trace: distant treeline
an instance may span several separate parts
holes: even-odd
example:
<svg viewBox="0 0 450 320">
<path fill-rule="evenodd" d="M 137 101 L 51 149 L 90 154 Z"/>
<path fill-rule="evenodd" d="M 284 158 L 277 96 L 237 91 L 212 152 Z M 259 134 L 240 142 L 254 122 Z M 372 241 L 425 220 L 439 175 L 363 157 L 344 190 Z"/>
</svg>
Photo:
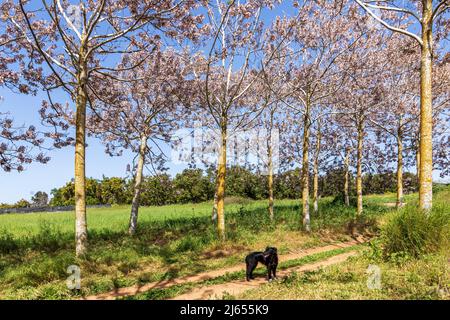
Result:
<svg viewBox="0 0 450 320">
<path fill-rule="evenodd" d="M 148 176 L 144 178 L 141 197 L 141 204 L 145 206 L 181 203 L 196 203 L 213 199 L 215 187 L 215 175 L 213 170 L 187 169 L 173 177 L 163 174 L 156 176 Z M 114 204 L 131 204 L 133 192 L 133 179 L 114 177 L 104 177 L 100 179 L 87 178 L 87 205 Z M 256 199 L 267 199 L 267 176 L 258 174 L 242 167 L 235 166 L 228 169 L 226 178 L 227 190 L 227 196 L 232 196 Z M 67 206 L 74 205 L 74 184 L 72 180 L 62 187 L 53 189 L 51 193 L 51 199 L 42 192 L 38 192 L 31 201 L 21 200 L 13 205 L 0 205 L 0 207 L 14 207 L 43 206 L 48 204 L 52 206 Z M 301 181 L 299 168 L 275 175 L 274 182 L 274 197 L 280 199 L 301 198 Z M 384 173 L 382 174 L 365 174 L 363 181 L 363 190 L 365 194 L 373 194 L 389 192 L 396 192 L 396 178 L 394 173 Z M 337 196 L 344 191 L 343 170 L 335 169 L 321 176 L 319 180 L 320 196 Z M 414 192 L 417 188 L 417 179 L 415 175 L 410 173 L 404 173 L 404 188 L 406 192 Z M 351 177 L 350 190 L 351 194 L 355 194 L 354 185 L 354 177 Z"/>
</svg>

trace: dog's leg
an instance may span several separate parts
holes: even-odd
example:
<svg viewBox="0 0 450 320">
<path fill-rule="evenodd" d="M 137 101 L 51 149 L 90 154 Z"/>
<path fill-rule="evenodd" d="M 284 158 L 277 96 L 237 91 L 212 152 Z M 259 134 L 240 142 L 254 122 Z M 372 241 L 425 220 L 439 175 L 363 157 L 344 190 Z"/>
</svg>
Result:
<svg viewBox="0 0 450 320">
<path fill-rule="evenodd" d="M 254 279 L 253 272 L 255 269 L 257 265 L 257 263 L 247 263 L 246 268 L 246 277 L 247 281 L 251 281 L 249 280 Z"/>
<path fill-rule="evenodd" d="M 267 268 L 268 273 L 267 278 L 268 281 L 271 281 L 271 273 L 272 271 L 270 265 L 268 265 Z"/>
<path fill-rule="evenodd" d="M 257 266 L 257 263 L 255 263 L 255 264 L 251 266 L 250 273 L 250 279 L 254 279 L 253 273 Z"/>
</svg>

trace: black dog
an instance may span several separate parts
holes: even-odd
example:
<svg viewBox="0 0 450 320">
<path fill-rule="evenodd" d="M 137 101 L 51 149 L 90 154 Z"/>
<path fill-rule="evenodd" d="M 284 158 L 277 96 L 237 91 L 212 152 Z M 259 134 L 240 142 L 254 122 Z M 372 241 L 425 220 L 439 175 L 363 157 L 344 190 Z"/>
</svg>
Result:
<svg viewBox="0 0 450 320">
<path fill-rule="evenodd" d="M 254 279 L 253 274 L 252 274 L 258 263 L 259 262 L 263 264 L 267 267 L 268 274 L 267 279 L 269 282 L 272 278 L 276 278 L 276 270 L 278 263 L 277 248 L 271 247 L 267 247 L 264 252 L 254 252 L 247 255 L 245 259 L 246 265 L 246 280 L 250 282 L 250 279 Z"/>
</svg>

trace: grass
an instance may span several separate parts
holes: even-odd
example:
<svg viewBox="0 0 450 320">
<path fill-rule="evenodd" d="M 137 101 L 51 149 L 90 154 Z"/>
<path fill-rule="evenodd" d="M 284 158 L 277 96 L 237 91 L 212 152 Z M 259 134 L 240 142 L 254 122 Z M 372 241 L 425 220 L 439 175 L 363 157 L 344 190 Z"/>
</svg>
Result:
<svg viewBox="0 0 450 320">
<path fill-rule="evenodd" d="M 355 224 L 354 215 L 356 209 L 334 204 L 331 198 L 322 198 L 319 204 L 320 213 L 311 215 L 312 234 L 301 233 L 299 200 L 276 200 L 275 212 L 276 220 L 272 223 L 267 216 L 266 201 L 237 201 L 226 204 L 227 242 L 221 243 L 217 238 L 210 217 L 212 203 L 207 203 L 140 208 L 138 235 L 131 238 L 126 233 L 129 215 L 129 207 L 97 208 L 88 210 L 89 240 L 89 253 L 85 259 L 79 260 L 74 257 L 74 214 L 69 212 L 57 213 L 12 214 L 0 216 L 0 299 L 64 299 L 99 293 L 131 285 L 173 278 L 234 265 L 239 262 L 248 251 L 261 250 L 268 245 L 277 246 L 282 255 L 290 250 L 311 247 L 348 239 L 348 223 Z M 378 196 L 372 201 L 373 197 L 369 196 L 365 198 L 366 213 L 355 223 L 359 231 L 377 232 L 376 221 L 390 209 L 380 205 L 382 197 Z M 66 289 L 67 267 L 71 265 L 77 265 L 81 267 L 82 287 L 79 292 Z"/>
<path fill-rule="evenodd" d="M 368 266 L 375 263 L 366 256 L 353 257 L 342 264 L 315 271 L 293 274 L 282 281 L 265 285 L 257 289 L 248 291 L 241 295 L 233 298 L 242 299 L 327 299 L 450 299 L 450 281 L 447 258 L 441 255 L 427 255 L 421 260 L 411 260 L 399 266 L 391 262 L 377 262 L 376 266 L 381 269 L 380 288 L 372 287 L 372 289 L 368 287 Z"/>
<path fill-rule="evenodd" d="M 194 288 L 230 282 L 230 281 L 241 280 L 245 278 L 245 271 L 243 270 L 238 272 L 228 273 L 222 276 L 194 283 L 190 282 L 173 286 L 165 289 L 152 289 L 144 293 L 136 294 L 138 295 L 122 298 L 126 300 L 150 300 L 167 299 L 172 298 L 187 292 Z M 278 270 L 284 270 L 290 268 L 297 267 L 312 263 L 329 258 L 333 256 L 358 249 L 358 246 L 351 246 L 349 247 L 336 249 L 306 256 L 296 259 L 279 263 Z M 257 268 L 254 273 L 255 276 L 265 276 L 266 272 L 264 268 Z"/>
<path fill-rule="evenodd" d="M 19 238 L 29 236 L 33 236 L 39 234 L 43 225 L 51 225 L 61 233 L 73 235 L 74 231 L 75 216 L 73 212 L 44 212 L 40 213 L 18 214 L 8 214 L 0 215 L 0 234 L 9 233 L 15 238 Z M 208 217 L 211 215 L 212 201 L 195 204 L 178 204 L 162 206 L 157 206 L 141 207 L 139 211 L 139 222 L 143 224 L 163 221 L 204 217 Z M 108 208 L 87 208 L 87 218 L 90 232 L 94 233 L 111 232 L 120 232 L 126 230 L 128 225 L 129 220 L 130 206 L 121 205 Z M 226 209 L 227 213 L 234 213 L 239 212 L 243 207 L 247 211 L 259 210 L 267 208 L 267 200 L 259 200 L 255 201 L 243 199 L 234 199 L 234 202 L 227 203 Z M 365 204 L 372 208 L 382 203 L 389 202 L 395 202 L 395 194 L 387 194 L 385 195 L 372 195 L 364 197 Z M 298 210 L 299 200 L 284 199 L 276 201 L 278 207 L 288 207 Z M 332 197 L 326 197 L 321 199 L 321 204 L 329 206 L 332 201 Z M 354 211 L 353 208 L 340 207 L 339 209 L 344 208 L 348 215 L 353 215 Z M 405 201 L 416 196 L 415 194 L 405 195 Z"/>
<path fill-rule="evenodd" d="M 371 204 L 379 204 L 390 203 L 394 204 L 396 201 L 396 193 L 387 193 L 383 194 L 376 194 L 367 196 L 363 196 L 363 199 L 368 201 Z M 403 202 L 407 203 L 414 202 L 417 198 L 417 194 L 413 193 L 409 193 L 411 194 L 405 194 L 403 198 Z"/>
<path fill-rule="evenodd" d="M 78 261 L 73 257 L 73 246 L 70 234 L 61 232 L 50 225 L 44 225 L 35 235 L 23 238 L 16 238 L 9 234 L 0 241 L 3 253 L 0 257 L 0 292 L 4 298 L 53 299 L 68 298 L 85 294 L 94 294 L 140 283 L 172 278 L 236 264 L 242 260 L 243 253 L 250 250 L 262 249 L 269 243 L 279 246 L 281 253 L 292 246 L 307 247 L 319 245 L 325 242 L 318 237 L 299 234 L 298 229 L 288 230 L 276 227 L 263 218 L 268 215 L 264 209 L 249 211 L 242 209 L 238 213 L 228 213 L 228 241 L 223 245 L 216 239 L 215 232 L 209 217 L 192 217 L 164 220 L 147 223 L 141 221 L 137 236 L 131 239 L 124 231 L 95 233 L 90 231 L 90 251 L 86 259 Z M 68 266 L 74 264 L 81 266 L 83 280 L 81 292 L 74 292 L 65 288 L 66 270 Z M 295 219 L 295 215 L 290 207 L 277 207 L 279 215 Z"/>
<path fill-rule="evenodd" d="M 10 214 L 0 215 L 0 224 L 3 231 L 7 231 L 17 238 L 39 234 L 41 225 L 50 224 L 56 228 L 62 233 L 68 233 L 73 234 L 74 231 L 75 215 L 73 211 L 71 212 L 62 212 L 18 214 Z M 175 220 L 179 218 L 194 218 L 211 216 L 212 202 L 204 202 L 196 204 L 180 204 L 160 206 L 141 207 L 139 211 L 139 222 L 143 224 L 168 220 Z M 89 231 L 100 233 L 106 230 L 109 232 L 122 231 L 126 230 L 129 220 L 130 206 L 124 205 L 107 208 L 87 208 L 87 218 L 89 227 Z M 227 207 L 227 212 L 236 212 L 244 205 L 247 210 L 260 209 L 266 207 L 266 201 L 249 201 L 242 203 L 230 203 Z M 298 201 L 293 200 L 280 200 L 278 204 L 291 206 Z"/>
<path fill-rule="evenodd" d="M 388 258 L 393 255 L 409 255 L 416 258 L 428 253 L 432 253 L 444 247 L 448 247 L 450 239 L 450 206 L 441 199 L 443 195 L 450 196 L 450 193 L 443 193 L 440 194 L 432 210 L 429 214 L 425 214 L 415 206 L 411 205 L 404 208 L 387 216 L 387 222 L 383 229 L 382 236 L 384 255 Z"/>
<path fill-rule="evenodd" d="M 450 251 L 448 246 L 449 236 L 448 230 L 450 206 L 447 202 L 450 196 L 450 189 L 446 188 L 435 194 L 433 212 L 427 217 L 421 212 L 415 209 L 417 204 L 415 199 L 410 199 L 414 202 L 398 212 L 393 212 L 381 218 L 382 236 L 371 241 L 361 255 L 350 258 L 347 262 L 320 270 L 298 274 L 292 274 L 281 282 L 268 284 L 235 297 L 227 298 L 250 299 L 441 299 L 450 300 L 450 273 L 449 269 Z M 369 286 L 371 270 L 380 270 L 380 286 Z"/>
</svg>

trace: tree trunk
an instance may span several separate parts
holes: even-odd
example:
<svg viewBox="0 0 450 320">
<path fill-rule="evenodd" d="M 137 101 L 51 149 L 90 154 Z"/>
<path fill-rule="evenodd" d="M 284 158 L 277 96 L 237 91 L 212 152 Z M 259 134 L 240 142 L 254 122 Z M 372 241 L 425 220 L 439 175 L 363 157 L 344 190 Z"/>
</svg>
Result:
<svg viewBox="0 0 450 320">
<path fill-rule="evenodd" d="M 314 167 L 313 172 L 314 170 L 313 191 L 313 197 L 314 213 L 318 213 L 318 199 L 319 177 L 319 159 L 321 143 L 321 134 L 320 123 L 318 123 L 317 139 L 316 144 L 315 156 L 314 163 Z"/>
<path fill-rule="evenodd" d="M 268 167 L 268 189 L 269 201 L 268 205 L 269 216 L 272 221 L 273 221 L 274 217 L 274 212 L 273 205 L 274 207 L 273 187 L 273 161 L 272 156 L 273 158 L 272 141 L 272 134 L 273 124 L 274 112 L 272 109 L 271 113 L 270 122 L 269 136 L 267 140 L 267 145 Z"/>
<path fill-rule="evenodd" d="M 420 181 L 420 149 L 421 148 L 417 147 L 416 154 L 416 173 L 417 181 Z"/>
<path fill-rule="evenodd" d="M 399 208 L 402 206 L 403 198 L 403 154 L 402 156 L 403 150 L 403 145 L 402 134 L 401 129 L 398 130 L 397 139 L 398 154 L 397 165 L 397 194 L 396 207 Z"/>
<path fill-rule="evenodd" d="M 221 132 L 221 146 L 220 150 L 218 167 L 217 184 L 217 228 L 219 237 L 221 240 L 225 240 L 225 218 L 224 205 L 225 189 L 226 167 L 226 160 L 227 134 L 227 130 L 226 125 L 223 125 Z"/>
<path fill-rule="evenodd" d="M 364 131 L 363 125 L 363 121 L 362 119 L 358 119 L 358 135 L 357 158 L 357 174 L 356 181 L 357 203 L 357 214 L 358 216 L 362 214 L 363 210 L 362 187 L 362 162 L 363 140 Z"/>
<path fill-rule="evenodd" d="M 304 118 L 304 130 L 303 139 L 302 162 L 302 199 L 303 221 L 303 227 L 305 231 L 310 232 L 310 223 L 309 200 L 309 136 L 310 132 L 309 123 L 309 104 L 307 106 Z"/>
<path fill-rule="evenodd" d="M 216 189 L 214 195 L 213 207 L 212 212 L 211 219 L 214 223 L 217 219 L 217 207 L 218 203 L 217 192 L 217 182 L 216 184 Z M 217 177 L 216 178 L 217 180 Z"/>
<path fill-rule="evenodd" d="M 346 148 L 344 170 L 345 170 L 344 177 L 344 197 L 345 205 L 348 206 L 350 205 L 349 198 L 349 150 L 350 149 Z"/>
<path fill-rule="evenodd" d="M 269 137 L 268 142 L 268 179 L 269 207 L 268 206 L 269 216 L 272 221 L 274 218 L 274 212 L 273 208 L 274 204 L 273 189 L 273 169 L 272 152 L 271 137 Z"/>
<path fill-rule="evenodd" d="M 213 223 L 217 222 L 217 215 L 218 197 L 217 193 L 218 185 L 218 171 L 216 172 L 215 183 L 215 189 L 213 201 L 213 205 L 211 219 Z"/>
<path fill-rule="evenodd" d="M 129 234 L 133 236 L 136 232 L 137 228 L 138 213 L 140 202 L 141 187 L 142 183 L 143 175 L 143 170 L 145 162 L 146 153 L 147 145 L 147 137 L 143 136 L 141 139 L 140 144 L 138 165 L 136 171 L 135 181 L 134 188 L 134 193 L 132 201 L 131 211 L 129 225 Z"/>
<path fill-rule="evenodd" d="M 74 181 L 75 193 L 75 224 L 76 256 L 79 257 L 83 256 L 87 250 L 87 230 L 86 207 L 86 190 L 85 167 L 86 122 L 87 90 L 87 63 L 80 63 L 80 70 L 77 76 L 78 86 L 77 85 L 76 108 L 76 126 L 75 157 L 75 177 Z M 84 50 L 80 50 L 80 61 L 84 54 Z"/>
<path fill-rule="evenodd" d="M 432 115 L 432 45 L 433 47 L 432 38 L 432 0 L 422 0 L 423 8 L 422 37 L 423 43 L 421 53 L 421 64 L 420 101 L 421 105 L 420 112 L 420 148 L 419 191 L 419 207 L 423 210 L 427 211 L 431 210 L 432 204 Z"/>
</svg>

